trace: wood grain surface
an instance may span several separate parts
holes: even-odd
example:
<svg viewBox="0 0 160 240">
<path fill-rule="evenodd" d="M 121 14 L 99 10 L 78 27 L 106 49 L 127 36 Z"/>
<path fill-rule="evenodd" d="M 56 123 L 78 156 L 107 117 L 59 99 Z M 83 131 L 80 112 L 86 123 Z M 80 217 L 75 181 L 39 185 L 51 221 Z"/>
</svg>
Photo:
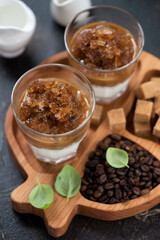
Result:
<svg viewBox="0 0 160 240">
<path fill-rule="evenodd" d="M 81 144 L 76 157 L 62 164 L 56 165 L 44 163 L 35 159 L 26 141 L 20 132 L 15 121 L 10 106 L 6 115 L 5 124 L 5 131 L 7 142 L 14 160 L 26 181 L 12 192 L 11 197 L 12 205 L 15 210 L 22 213 L 30 213 L 43 217 L 48 233 L 56 237 L 63 235 L 66 231 L 75 214 L 80 214 L 104 220 L 114 220 L 128 217 L 144 211 L 158 204 L 160 200 L 160 186 L 158 186 L 150 192 L 150 193 L 138 198 L 127 202 L 110 205 L 93 202 L 86 199 L 79 193 L 67 203 L 65 198 L 59 195 L 55 191 L 55 198 L 53 203 L 50 208 L 43 210 L 36 209 L 29 204 L 29 193 L 37 183 L 36 182 L 36 178 L 37 176 L 42 184 L 50 184 L 54 189 L 54 182 L 57 175 L 65 163 L 70 164 L 77 169 L 82 177 L 88 153 L 95 148 L 96 144 L 103 138 L 111 133 L 108 129 L 106 118 L 106 111 L 113 108 L 123 107 L 126 115 L 130 113 L 134 100 L 134 89 L 143 81 L 147 81 L 154 76 L 159 76 L 160 62 L 157 58 L 147 52 L 143 52 L 137 65 L 137 68 L 135 73 L 126 92 L 119 98 L 110 104 L 103 106 L 102 122 L 98 128 L 90 128 L 86 137 Z M 117 133 L 139 144 L 153 154 L 156 158 L 160 160 L 160 149 L 158 144 L 152 141 L 136 137 L 130 131 L 124 130 Z M 54 56 L 43 62 L 43 64 L 56 62 L 66 64 L 68 64 L 66 51 Z"/>
</svg>

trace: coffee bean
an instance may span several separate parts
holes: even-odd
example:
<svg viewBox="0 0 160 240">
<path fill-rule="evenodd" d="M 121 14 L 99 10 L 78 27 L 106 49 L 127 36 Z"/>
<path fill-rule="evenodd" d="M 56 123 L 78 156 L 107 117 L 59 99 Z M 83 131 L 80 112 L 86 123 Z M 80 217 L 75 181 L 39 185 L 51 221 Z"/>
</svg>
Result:
<svg viewBox="0 0 160 240">
<path fill-rule="evenodd" d="M 93 182 L 92 178 L 88 177 L 87 178 L 87 182 L 92 183 Z"/>
<path fill-rule="evenodd" d="M 136 163 L 134 164 L 133 165 L 134 168 L 139 168 L 141 164 L 140 163 Z"/>
<path fill-rule="evenodd" d="M 98 157 L 100 157 L 102 153 L 103 152 L 99 150 L 95 152 L 95 155 Z"/>
<path fill-rule="evenodd" d="M 126 151 L 131 152 L 133 151 L 133 147 L 131 146 L 126 146 L 125 149 Z"/>
<path fill-rule="evenodd" d="M 133 144 L 130 140 L 126 140 L 123 142 L 127 145 L 133 145 Z"/>
<path fill-rule="evenodd" d="M 93 195 L 96 199 L 100 197 L 101 197 L 102 193 L 98 190 L 96 191 L 95 191 Z"/>
<path fill-rule="evenodd" d="M 130 178 L 128 181 L 130 184 L 134 186 L 135 185 L 135 181 L 134 178 Z"/>
<path fill-rule="evenodd" d="M 114 174 L 108 174 L 108 177 L 110 178 L 114 178 L 118 175 Z"/>
<path fill-rule="evenodd" d="M 150 181 L 148 181 L 145 186 L 145 188 L 147 188 L 151 186 L 152 184 L 152 182 Z"/>
<path fill-rule="evenodd" d="M 140 179 L 139 175 L 138 177 L 137 175 L 134 179 L 134 180 L 136 184 L 139 183 Z"/>
<path fill-rule="evenodd" d="M 134 157 L 130 157 L 129 160 L 129 165 L 133 165 L 135 162 L 135 158 Z"/>
<path fill-rule="evenodd" d="M 154 161 L 153 164 L 154 167 L 159 168 L 160 166 L 160 161 Z"/>
<path fill-rule="evenodd" d="M 106 182 L 107 178 L 107 175 L 106 174 L 102 174 L 99 178 L 99 183 L 101 184 L 105 182 Z"/>
<path fill-rule="evenodd" d="M 107 195 L 104 195 L 99 198 L 99 202 L 103 202 L 107 200 L 108 200 L 108 199 Z"/>
<path fill-rule="evenodd" d="M 132 191 L 129 191 L 128 194 L 130 197 L 132 195 Z"/>
<path fill-rule="evenodd" d="M 124 190 L 122 194 L 124 199 L 125 198 L 127 197 L 127 192 L 125 191 Z"/>
<path fill-rule="evenodd" d="M 130 186 L 129 185 L 125 185 L 124 188 L 125 191 L 128 192 L 130 191 Z"/>
<path fill-rule="evenodd" d="M 145 176 L 147 177 L 141 177 L 141 180 L 144 181 L 149 181 L 150 180 L 149 177 Z"/>
<path fill-rule="evenodd" d="M 117 172 L 118 175 L 122 176 L 126 175 L 126 171 L 124 170 L 118 169 Z"/>
<path fill-rule="evenodd" d="M 132 194 L 131 199 L 134 199 L 138 197 L 138 195 L 133 195 Z"/>
<path fill-rule="evenodd" d="M 92 159 L 93 159 L 95 152 L 93 151 L 91 152 L 90 152 L 88 157 L 90 161 Z"/>
<path fill-rule="evenodd" d="M 140 195 L 141 191 L 140 192 L 140 188 L 136 187 L 133 188 L 133 193 L 136 195 Z"/>
<path fill-rule="evenodd" d="M 95 174 L 95 176 L 99 176 L 105 174 L 105 170 L 101 169 L 96 169 Z"/>
<path fill-rule="evenodd" d="M 120 189 L 116 189 L 115 191 L 115 195 L 116 199 L 121 199 L 122 197 L 122 191 Z"/>
<path fill-rule="evenodd" d="M 157 179 L 157 175 L 154 173 L 152 173 L 153 178 L 156 179 Z"/>
<path fill-rule="evenodd" d="M 119 143 L 116 143 L 115 146 L 115 148 L 119 148 L 120 150 L 121 146 Z"/>
<path fill-rule="evenodd" d="M 146 183 L 145 181 L 141 181 L 139 184 L 140 187 L 144 186 Z"/>
<path fill-rule="evenodd" d="M 133 178 L 135 176 L 134 173 L 135 172 L 130 171 L 129 170 L 128 175 L 129 178 Z"/>
<path fill-rule="evenodd" d="M 120 185 L 123 185 L 121 186 L 126 185 L 126 181 L 127 180 L 123 179 L 121 180 L 120 181 Z"/>
<path fill-rule="evenodd" d="M 114 198 L 110 198 L 109 201 L 110 204 L 114 204 L 116 201 L 116 199 Z"/>
<path fill-rule="evenodd" d="M 140 157 L 139 161 L 141 164 L 145 164 L 146 162 L 146 158 L 144 157 Z"/>
<path fill-rule="evenodd" d="M 146 172 L 142 172 L 141 175 L 144 176 L 148 176 L 148 173 Z"/>
<path fill-rule="evenodd" d="M 105 143 L 111 143 L 111 138 L 107 137 L 102 141 Z"/>
<path fill-rule="evenodd" d="M 141 166 L 141 170 L 144 172 L 148 172 L 150 168 L 149 167 L 148 165 L 144 164 L 142 165 Z"/>
<path fill-rule="evenodd" d="M 96 170 L 104 170 L 104 165 L 102 164 L 97 164 L 96 166 Z"/>
<path fill-rule="evenodd" d="M 141 157 L 142 157 L 144 153 L 143 152 L 142 150 L 138 152 L 138 156 Z"/>
<path fill-rule="evenodd" d="M 137 176 L 141 176 L 141 172 L 139 168 L 138 168 L 136 169 L 135 170 L 135 175 Z"/>
<path fill-rule="evenodd" d="M 93 201 L 96 201 L 96 198 L 92 197 L 94 196 L 89 196 L 89 199 Z"/>
<path fill-rule="evenodd" d="M 149 193 L 150 190 L 147 188 L 145 190 L 144 188 L 141 192 L 141 196 L 142 195 Z"/>
<path fill-rule="evenodd" d="M 82 178 L 82 183 L 86 184 L 84 185 L 89 185 L 89 182 L 84 178 Z"/>
<path fill-rule="evenodd" d="M 114 188 L 114 184 L 112 183 L 106 183 L 104 186 L 104 187 L 106 190 L 113 189 Z"/>
<path fill-rule="evenodd" d="M 108 148 L 109 147 L 109 143 L 103 142 L 100 147 L 101 150 L 106 151 Z"/>
<path fill-rule="evenodd" d="M 124 141 L 122 140 L 119 142 L 121 146 L 124 144 Z"/>
<path fill-rule="evenodd" d="M 156 175 L 160 175 L 160 168 L 156 168 L 155 167 L 154 172 Z"/>
<path fill-rule="evenodd" d="M 115 134 L 111 134 L 111 138 L 116 141 L 118 142 L 121 141 L 122 137 L 119 135 Z"/>
<path fill-rule="evenodd" d="M 86 191 L 87 196 L 88 195 L 92 195 L 93 194 L 93 190 L 89 189 Z"/>
<path fill-rule="evenodd" d="M 115 177 L 115 178 L 112 179 L 113 182 L 116 183 L 120 182 L 120 179 Z"/>
<path fill-rule="evenodd" d="M 144 149 L 142 147 L 136 144 L 136 147 L 138 151 L 142 151 Z"/>
<path fill-rule="evenodd" d="M 98 189 L 102 194 L 104 192 L 104 188 L 103 185 L 99 185 L 98 188 Z"/>
<path fill-rule="evenodd" d="M 99 150 L 101 146 L 103 143 L 103 141 L 101 141 L 97 144 L 96 149 L 97 150 Z"/>
<path fill-rule="evenodd" d="M 100 161 L 93 159 L 95 160 L 90 161 L 86 163 L 86 167 L 90 168 L 94 168 L 99 162 Z"/>
<path fill-rule="evenodd" d="M 151 166 L 153 162 L 153 159 L 150 158 L 148 161 L 148 165 Z"/>
<path fill-rule="evenodd" d="M 107 169 L 108 174 L 109 173 L 115 173 L 116 170 L 114 168 L 110 167 Z"/>
<path fill-rule="evenodd" d="M 87 186 L 86 185 L 82 185 L 81 188 L 81 192 L 84 192 L 87 188 Z"/>
<path fill-rule="evenodd" d="M 108 198 L 109 197 L 112 197 L 114 195 L 114 191 L 113 190 L 109 190 L 107 193 Z"/>
</svg>

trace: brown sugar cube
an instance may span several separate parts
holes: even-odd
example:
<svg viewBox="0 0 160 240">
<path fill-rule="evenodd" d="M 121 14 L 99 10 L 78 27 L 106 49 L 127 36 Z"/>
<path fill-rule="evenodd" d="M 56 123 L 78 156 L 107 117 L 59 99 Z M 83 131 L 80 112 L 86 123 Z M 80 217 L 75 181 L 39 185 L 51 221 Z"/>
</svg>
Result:
<svg viewBox="0 0 160 240">
<path fill-rule="evenodd" d="M 160 77 L 152 77 L 151 79 L 151 83 L 152 81 L 155 85 L 156 91 L 156 96 L 159 96 L 160 94 Z"/>
<path fill-rule="evenodd" d="M 153 135 L 159 138 L 160 138 L 160 117 L 159 117 L 153 129 Z"/>
<path fill-rule="evenodd" d="M 160 95 L 158 98 L 157 96 L 154 100 L 153 104 L 152 117 L 153 119 L 157 113 L 159 116 L 160 112 Z"/>
<path fill-rule="evenodd" d="M 91 125 L 97 127 L 98 126 L 100 122 L 103 109 L 103 106 L 100 105 L 96 105 L 95 108 L 94 112 L 92 116 L 91 123 Z"/>
<path fill-rule="evenodd" d="M 107 116 L 109 127 L 109 129 L 114 131 L 118 131 L 122 129 L 125 129 L 126 125 L 126 120 L 123 108 L 118 108 L 120 109 L 115 109 L 108 111 Z"/>
<path fill-rule="evenodd" d="M 136 90 L 136 95 L 138 99 L 150 99 L 155 97 L 156 95 L 156 90 L 155 83 L 153 81 L 149 81 L 149 82 L 144 83 L 139 86 Z"/>
<path fill-rule="evenodd" d="M 145 123 L 149 123 L 151 118 L 152 110 L 153 106 L 153 102 L 143 100 L 139 100 L 138 98 L 136 105 L 136 107 L 134 115 L 134 121 L 139 122 Z"/>
<path fill-rule="evenodd" d="M 150 135 L 151 129 L 150 124 L 148 123 L 142 123 L 134 121 L 134 131 L 137 136 L 142 137 L 148 137 Z"/>
</svg>

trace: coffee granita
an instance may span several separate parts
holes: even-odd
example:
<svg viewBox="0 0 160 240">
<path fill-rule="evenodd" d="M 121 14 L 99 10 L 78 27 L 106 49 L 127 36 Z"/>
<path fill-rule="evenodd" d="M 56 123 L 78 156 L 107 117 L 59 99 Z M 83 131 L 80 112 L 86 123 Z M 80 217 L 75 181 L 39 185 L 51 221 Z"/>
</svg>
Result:
<svg viewBox="0 0 160 240">
<path fill-rule="evenodd" d="M 124 28 L 116 24 L 108 22 L 96 22 L 87 25 L 79 29 L 75 34 L 71 42 L 70 49 L 73 56 L 81 63 L 89 67 L 97 69 L 107 70 L 111 70 L 119 68 L 131 62 L 134 58 L 136 54 L 136 44 L 134 38 L 130 32 Z"/>
<path fill-rule="evenodd" d="M 25 125 L 38 132 L 48 134 L 60 134 L 68 132 L 76 128 L 88 117 L 89 109 L 89 105 L 87 100 L 83 92 L 76 86 L 61 79 L 50 78 L 46 79 L 39 79 L 32 81 L 22 95 L 19 105 L 19 109 L 18 114 L 21 121 L 25 123 Z"/>
</svg>

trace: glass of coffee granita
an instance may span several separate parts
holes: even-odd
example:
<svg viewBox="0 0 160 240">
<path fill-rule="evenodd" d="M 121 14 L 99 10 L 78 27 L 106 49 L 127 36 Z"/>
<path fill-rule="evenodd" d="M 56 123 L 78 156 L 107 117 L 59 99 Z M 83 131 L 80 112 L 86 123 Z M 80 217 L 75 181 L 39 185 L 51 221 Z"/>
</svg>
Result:
<svg viewBox="0 0 160 240">
<path fill-rule="evenodd" d="M 69 159 L 75 156 L 79 145 L 85 136 L 90 123 L 90 119 L 95 107 L 95 99 L 94 92 L 90 83 L 85 76 L 75 69 L 71 67 L 60 64 L 47 64 L 45 65 L 41 65 L 30 70 L 20 77 L 13 89 L 11 99 L 11 104 L 14 116 L 21 131 L 28 143 L 35 157 L 45 162 L 58 163 Z"/>
<path fill-rule="evenodd" d="M 137 61 L 142 51 L 144 43 L 144 36 L 142 28 L 135 18 L 125 11 L 119 8 L 108 6 L 96 6 L 78 13 L 71 21 L 66 28 L 65 35 L 65 44 L 70 64 L 75 68 L 82 72 L 88 78 L 92 85 L 95 92 L 97 102 L 102 102 L 107 103 L 112 101 L 121 95 L 127 88 L 129 82 L 135 70 Z"/>
</svg>

